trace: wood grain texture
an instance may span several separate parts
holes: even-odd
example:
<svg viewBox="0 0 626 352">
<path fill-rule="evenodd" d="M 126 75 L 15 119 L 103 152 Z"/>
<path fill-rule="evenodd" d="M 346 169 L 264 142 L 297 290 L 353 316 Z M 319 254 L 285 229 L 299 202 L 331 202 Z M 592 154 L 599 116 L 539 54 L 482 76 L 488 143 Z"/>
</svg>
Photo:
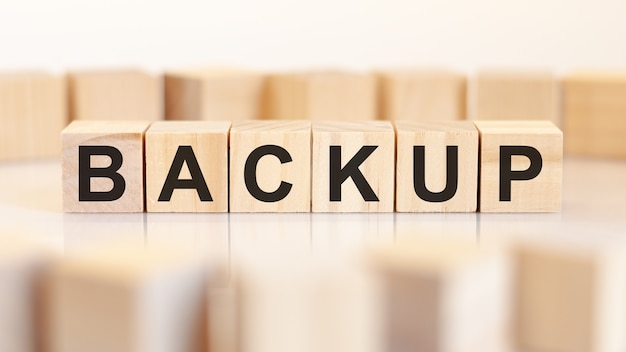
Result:
<svg viewBox="0 0 626 352">
<path fill-rule="evenodd" d="M 379 84 L 379 118 L 386 120 L 436 121 L 449 121 L 466 119 L 466 78 L 462 75 L 451 71 L 439 70 L 415 69 L 411 70 L 382 71 L 377 73 Z"/>
<path fill-rule="evenodd" d="M 72 120 L 118 120 L 122 121 L 141 120 L 147 120 L 154 121 L 163 119 L 163 103 L 162 82 L 161 78 L 140 70 L 128 69 L 130 70 L 111 70 L 70 72 L 69 77 L 69 88 L 70 116 Z"/>
<path fill-rule="evenodd" d="M 75 121 L 63 130 L 62 135 L 63 150 L 62 154 L 63 212 L 142 212 L 144 208 L 144 134 L 150 123 L 145 121 Z M 125 179 L 125 191 L 119 199 L 112 201 L 79 201 L 79 164 L 78 159 L 80 146 L 111 146 L 119 150 L 122 155 L 123 161 L 122 165 L 117 172 Z M 107 192 L 113 188 L 113 182 L 108 178 L 91 178 L 91 192 Z M 91 168 L 105 168 L 110 166 L 112 162 L 111 158 L 106 156 L 92 156 L 90 162 Z"/>
<path fill-rule="evenodd" d="M 224 120 L 235 121 L 255 119 L 259 118 L 262 97 L 265 84 L 265 77 L 258 73 L 248 71 L 216 68 L 211 69 L 184 70 L 165 72 L 165 117 L 169 120 Z"/>
<path fill-rule="evenodd" d="M 55 157 L 60 156 L 61 146 L 59 135 L 67 123 L 67 106 L 66 83 L 65 77 L 61 77 L 41 72 L 17 72 L 15 73 L 0 73 L 0 160 L 18 160 L 28 158 Z"/>
<path fill-rule="evenodd" d="M 267 90 L 265 94 L 263 113 L 263 118 L 267 119 L 308 120 L 330 120 L 334 121 L 351 120 L 375 120 L 377 116 L 377 82 L 373 75 L 364 73 L 319 71 L 315 72 L 289 73 L 274 74 L 269 76 Z"/>
<path fill-rule="evenodd" d="M 597 157 L 626 158 L 626 144 L 623 139 L 626 132 L 626 72 L 601 72 L 581 71 L 570 73 L 563 78 L 564 147 L 567 154 Z"/>
<path fill-rule="evenodd" d="M 311 208 L 311 123 L 307 121 L 242 121 L 233 123 L 230 138 L 230 212 L 309 212 Z M 281 163 L 278 157 L 271 155 L 264 156 L 258 160 L 255 178 L 259 188 L 263 191 L 269 193 L 277 192 L 282 181 L 292 185 L 288 194 L 280 200 L 270 202 L 260 201 L 251 194 L 245 181 L 244 173 L 246 163 L 251 153 L 258 148 L 266 145 L 279 146 L 288 152 L 292 161 Z"/>
<path fill-rule="evenodd" d="M 540 71 L 497 71 L 493 70 L 479 72 L 470 83 L 468 99 L 468 115 L 470 119 L 477 120 L 548 120 L 560 126 L 560 103 L 558 83 L 553 73 Z"/>
<path fill-rule="evenodd" d="M 475 121 L 480 134 L 480 190 L 479 211 L 484 212 L 557 212 L 561 210 L 562 187 L 563 152 L 563 134 L 554 124 L 548 121 Z M 510 201 L 500 201 L 500 146 L 528 146 L 534 148 L 541 154 L 542 162 L 542 168 L 538 175 L 530 180 L 511 181 Z M 528 157 L 513 155 L 511 159 L 511 170 L 517 171 L 528 170 L 530 162 Z"/>
<path fill-rule="evenodd" d="M 379 121 L 361 122 L 320 122 L 313 123 L 312 168 L 312 212 L 394 212 L 395 135 L 391 123 Z M 366 201 L 355 184 L 352 178 L 348 178 L 341 186 L 341 201 L 331 201 L 330 194 L 330 146 L 341 146 L 341 165 L 342 169 L 364 146 L 376 146 L 375 150 L 359 165 L 359 169 L 375 194 L 379 201 Z"/>
<path fill-rule="evenodd" d="M 145 134 L 146 186 L 146 211 L 151 212 L 228 212 L 228 150 L 230 122 L 222 121 L 163 121 L 153 123 Z M 203 179 L 210 193 L 212 201 L 202 201 L 198 189 L 174 189 L 170 201 L 158 201 L 178 150 L 180 146 L 187 146 L 191 147 L 201 173 L 193 176 Z M 187 180 L 191 179 L 189 166 L 186 161 L 176 179 Z"/>
<path fill-rule="evenodd" d="M 395 125 L 397 150 L 396 167 L 396 211 L 401 212 L 476 212 L 478 195 L 478 132 L 473 123 L 467 121 L 433 122 L 396 121 Z M 435 193 L 443 192 L 451 181 L 447 176 L 448 169 L 447 164 L 447 150 L 448 146 L 457 147 L 458 159 L 457 165 L 458 169 L 457 182 L 453 183 L 456 187 L 456 191 L 450 200 L 438 202 L 427 201 L 418 196 L 414 184 L 414 173 L 421 173 L 424 177 L 426 189 L 430 192 Z M 424 169 L 421 165 L 414 165 L 414 146 L 423 146 L 425 159 Z"/>
</svg>

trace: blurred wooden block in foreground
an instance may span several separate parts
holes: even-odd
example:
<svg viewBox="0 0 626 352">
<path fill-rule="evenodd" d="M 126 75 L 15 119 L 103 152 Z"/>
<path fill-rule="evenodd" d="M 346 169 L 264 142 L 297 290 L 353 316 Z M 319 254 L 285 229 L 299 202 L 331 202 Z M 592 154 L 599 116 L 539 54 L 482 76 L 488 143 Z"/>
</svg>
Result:
<svg viewBox="0 0 626 352">
<path fill-rule="evenodd" d="M 261 101 L 265 84 L 265 77 L 259 73 L 240 70 L 224 69 L 199 69 L 195 70 L 188 70 L 170 71 L 165 73 L 165 119 L 170 120 L 224 120 L 233 121 L 258 119 L 260 115 Z"/>
<path fill-rule="evenodd" d="M 163 119 L 163 105 L 162 78 L 140 70 L 128 69 L 130 70 L 108 70 L 78 71 L 69 73 L 70 114 L 72 120 L 119 120 L 123 121 L 138 120 L 148 120 L 153 121 Z"/>
<path fill-rule="evenodd" d="M 390 120 L 431 121 L 448 121 L 465 119 L 466 113 L 466 78 L 462 75 L 454 72 L 441 70 L 424 70 L 410 70 L 382 71 L 378 73 L 379 87 L 379 113 L 381 119 Z"/>
<path fill-rule="evenodd" d="M 263 119 L 313 120 L 322 120 L 337 121 L 354 120 L 358 121 L 367 120 L 375 120 L 377 116 L 377 83 L 373 74 L 335 71 L 318 71 L 316 72 L 288 73 L 281 73 L 270 75 L 264 101 Z"/>
<path fill-rule="evenodd" d="M 565 153 L 569 154 L 596 157 L 626 158 L 626 143 L 623 138 L 626 134 L 626 72 L 574 72 L 565 76 L 563 80 L 563 104 Z"/>
<path fill-rule="evenodd" d="M 61 149 L 59 134 L 67 123 L 67 105 L 66 82 L 65 78 L 41 72 L 0 72 L 0 161 L 42 157 L 59 157 Z"/>
<path fill-rule="evenodd" d="M 477 73 L 470 85 L 470 89 L 468 97 L 468 117 L 474 120 L 548 120 L 560 126 L 559 86 L 556 78 L 553 73 L 540 71 L 484 71 Z"/>
</svg>

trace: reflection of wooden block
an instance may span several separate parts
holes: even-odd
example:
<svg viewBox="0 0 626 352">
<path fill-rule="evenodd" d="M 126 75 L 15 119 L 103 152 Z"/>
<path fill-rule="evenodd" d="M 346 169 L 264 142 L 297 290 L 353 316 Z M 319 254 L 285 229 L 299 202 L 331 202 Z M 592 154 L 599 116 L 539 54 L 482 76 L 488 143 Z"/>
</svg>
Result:
<svg viewBox="0 0 626 352">
<path fill-rule="evenodd" d="M 168 249 L 129 250 L 123 247 L 108 247 L 95 252 L 84 252 L 80 255 L 67 257 L 50 273 L 49 302 L 50 351 L 78 352 L 83 351 L 134 351 L 192 352 L 206 351 L 206 303 L 207 275 L 203 265 L 185 252 Z"/>
<path fill-rule="evenodd" d="M 405 242 L 400 245 L 379 250 L 372 256 L 381 274 L 385 296 L 382 301 L 385 308 L 383 320 L 386 326 L 385 351 L 418 351 L 441 352 L 486 351 L 497 352 L 507 350 L 510 316 L 509 307 L 510 263 L 503 250 L 476 245 L 473 241 L 424 240 L 414 242 Z"/>
<path fill-rule="evenodd" d="M 255 119 L 259 118 L 259 112 L 265 80 L 263 76 L 252 72 L 229 70 L 194 70 L 169 72 L 165 74 L 165 115 L 167 120 L 226 120 L 233 121 Z"/>
<path fill-rule="evenodd" d="M 394 212 L 395 145 L 395 135 L 390 122 L 373 122 L 317 122 L 313 124 L 312 177 L 312 211 L 317 212 Z"/>
<path fill-rule="evenodd" d="M 228 135 L 231 122 L 207 121 L 199 122 L 189 121 L 154 122 L 148 130 L 145 137 L 146 159 L 146 207 L 148 212 L 228 212 Z"/>
<path fill-rule="evenodd" d="M 564 134 L 565 152 L 569 154 L 602 157 L 613 157 L 626 158 L 626 144 L 623 139 L 626 134 L 626 73 L 602 73 L 582 72 L 568 75 L 563 79 L 563 98 Z"/>
<path fill-rule="evenodd" d="M 376 80 L 373 75 L 356 73 L 336 72 L 314 72 L 306 73 L 275 74 L 268 78 L 268 86 L 266 94 L 263 117 L 269 119 L 283 119 L 296 120 L 300 119 L 319 120 L 373 120 L 377 118 L 376 103 Z"/>
<path fill-rule="evenodd" d="M 163 113 L 162 83 L 160 78 L 139 70 L 119 70 L 115 71 L 102 71 L 74 72 L 69 75 L 70 99 L 70 112 L 72 120 L 161 120 Z"/>
<path fill-rule="evenodd" d="M 61 149 L 59 134 L 67 123 L 66 90 L 65 78 L 42 73 L 0 73 L 0 160 L 40 157 L 59 156 Z"/>
<path fill-rule="evenodd" d="M 478 166 L 478 132 L 473 124 L 468 121 L 442 122 L 417 122 L 399 121 L 395 123 L 397 143 L 396 179 L 396 210 L 400 212 L 469 212 L 476 211 L 477 204 Z"/>
<path fill-rule="evenodd" d="M 235 212 L 310 212 L 310 173 L 311 123 L 304 121 L 243 121 L 233 123 L 230 139 L 230 211 Z"/>
<path fill-rule="evenodd" d="M 597 352 L 622 350 L 625 344 L 624 333 L 626 322 L 624 314 L 626 307 L 624 299 L 626 295 L 626 268 L 624 246 L 616 246 L 615 238 L 606 246 L 600 246 L 589 243 L 573 246 L 569 237 L 556 244 L 540 245 L 522 245 L 516 252 L 515 258 L 516 270 L 516 337 L 518 350 L 539 351 L 586 351 Z"/>
<path fill-rule="evenodd" d="M 143 136 L 150 123 L 141 121 L 117 122 L 74 121 L 62 133 L 63 152 L 62 157 L 63 181 L 63 208 L 65 212 L 142 212 L 144 203 L 144 184 L 143 179 L 144 169 Z"/>
<path fill-rule="evenodd" d="M 557 80 L 551 72 L 506 72 L 486 71 L 478 74 L 470 87 L 469 102 L 469 117 L 475 120 L 549 120 L 557 124 L 559 123 L 559 96 Z"/>
<path fill-rule="evenodd" d="M 479 209 L 483 212 L 559 212 L 561 205 L 562 171 L 563 155 L 563 134 L 553 123 L 546 121 L 477 121 L 475 123 L 480 133 L 480 202 Z"/>
<path fill-rule="evenodd" d="M 380 91 L 380 118 L 387 120 L 438 121 L 460 120 L 465 118 L 466 108 L 466 81 L 464 76 L 453 72 L 433 70 L 406 70 L 404 71 L 392 71 L 379 73 Z"/>
</svg>

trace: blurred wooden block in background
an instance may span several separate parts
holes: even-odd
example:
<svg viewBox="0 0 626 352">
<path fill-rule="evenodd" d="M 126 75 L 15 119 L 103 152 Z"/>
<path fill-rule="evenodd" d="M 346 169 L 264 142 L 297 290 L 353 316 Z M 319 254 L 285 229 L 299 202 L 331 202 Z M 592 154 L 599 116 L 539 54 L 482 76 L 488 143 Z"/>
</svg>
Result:
<svg viewBox="0 0 626 352">
<path fill-rule="evenodd" d="M 560 126 L 560 113 L 559 88 L 557 80 L 553 73 L 538 71 L 519 72 L 511 71 L 484 71 L 478 73 L 470 83 L 468 99 L 468 117 L 474 120 L 548 120 Z"/>
<path fill-rule="evenodd" d="M 228 212 L 228 151 L 230 122 L 222 121 L 163 121 L 152 123 L 145 136 L 146 196 L 146 211 L 151 212 Z"/>
<path fill-rule="evenodd" d="M 478 131 L 471 121 L 432 122 L 395 121 L 397 145 L 396 174 L 396 212 L 473 212 L 477 210 L 478 186 Z M 417 160 L 423 161 L 416 165 Z"/>
<path fill-rule="evenodd" d="M 79 255 L 67 256 L 50 273 L 48 303 L 50 308 L 48 321 L 51 352 L 105 351 L 134 352 L 160 351 L 165 352 L 195 352 L 206 351 L 206 294 L 208 277 L 206 270 L 199 260 L 185 252 L 169 248 L 132 249 L 122 246 L 108 246 L 97 250 L 84 251 Z"/>
<path fill-rule="evenodd" d="M 15 160 L 29 158 L 60 156 L 61 146 L 59 135 L 67 123 L 67 105 L 66 82 L 65 78 L 41 72 L 6 72 L 0 74 L 0 160 Z"/>
<path fill-rule="evenodd" d="M 375 121 L 363 122 L 313 122 L 312 169 L 312 212 L 394 212 L 395 146 L 395 133 L 390 122 Z"/>
<path fill-rule="evenodd" d="M 453 72 L 441 70 L 425 70 L 409 70 L 383 71 L 378 73 L 379 85 L 379 113 L 381 119 L 390 120 L 433 121 L 465 120 L 466 112 L 466 79 L 463 75 Z"/>
<path fill-rule="evenodd" d="M 563 155 L 563 133 L 550 121 L 475 121 L 480 134 L 480 190 L 479 211 L 484 212 L 557 212 L 561 210 Z"/>
<path fill-rule="evenodd" d="M 70 116 L 72 120 L 118 120 L 122 121 L 139 120 L 163 120 L 163 102 L 162 79 L 158 76 L 139 70 L 130 69 L 128 70 L 101 70 L 72 72 L 69 74 Z"/>
<path fill-rule="evenodd" d="M 259 118 L 262 97 L 265 84 L 265 77 L 258 73 L 240 70 L 224 69 L 199 69 L 193 70 L 170 71 L 165 73 L 165 117 L 169 120 L 222 120 L 234 121 L 255 119 Z"/>
<path fill-rule="evenodd" d="M 332 121 L 355 120 L 375 120 L 377 116 L 377 83 L 374 75 L 363 73 L 317 71 L 319 72 L 287 73 L 273 74 L 268 77 L 268 86 L 265 94 L 263 118 L 268 119 L 309 120 L 328 120 Z"/>
<path fill-rule="evenodd" d="M 564 77 L 563 83 L 564 146 L 567 154 L 597 157 L 605 157 L 626 158 L 626 144 L 624 140 L 626 133 L 626 72 L 575 72 Z"/>
<path fill-rule="evenodd" d="M 309 212 L 311 208 L 311 123 L 307 121 L 242 121 L 233 123 L 230 136 L 230 212 Z"/>
<path fill-rule="evenodd" d="M 144 134 L 151 123 L 143 121 L 74 121 L 62 131 L 63 150 L 62 154 L 63 208 L 64 212 L 142 212 L 144 208 Z"/>
</svg>

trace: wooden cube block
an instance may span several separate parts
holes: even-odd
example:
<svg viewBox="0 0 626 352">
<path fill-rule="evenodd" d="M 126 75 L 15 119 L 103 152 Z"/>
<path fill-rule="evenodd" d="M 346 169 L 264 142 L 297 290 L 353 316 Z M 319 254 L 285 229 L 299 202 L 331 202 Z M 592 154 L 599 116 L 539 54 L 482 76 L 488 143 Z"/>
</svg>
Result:
<svg viewBox="0 0 626 352">
<path fill-rule="evenodd" d="M 623 139 L 626 132 L 626 74 L 617 72 L 576 72 L 568 75 L 563 79 L 563 118 L 565 151 L 567 154 L 599 157 L 607 157 L 626 158 L 626 144 Z"/>
<path fill-rule="evenodd" d="M 231 123 L 215 121 L 163 121 L 152 123 L 145 136 L 146 160 L 146 208 L 148 212 L 228 212 L 228 136 Z"/>
<path fill-rule="evenodd" d="M 313 124 L 312 177 L 312 212 L 394 212 L 395 144 L 395 135 L 392 125 L 388 122 L 369 121 L 371 122 L 317 122 Z"/>
<path fill-rule="evenodd" d="M 13 160 L 25 158 L 60 156 L 61 148 L 59 134 L 67 123 L 67 109 L 66 86 L 65 78 L 38 72 L 22 72 L 20 73 L 0 73 L 0 160 Z"/>
<path fill-rule="evenodd" d="M 468 116 L 474 120 L 549 120 L 556 124 L 560 124 L 559 92 L 556 77 L 550 72 L 526 72 L 484 71 L 477 74 L 470 86 Z"/>
<path fill-rule="evenodd" d="M 149 126 L 149 122 L 133 121 L 126 122 L 116 121 L 74 121 L 62 131 L 63 208 L 64 212 L 142 212 L 144 208 L 144 134 Z"/>
<path fill-rule="evenodd" d="M 119 120 L 123 121 L 136 120 L 161 120 L 163 116 L 163 103 L 162 82 L 161 78 L 139 70 L 104 70 L 102 71 L 93 71 L 73 72 L 69 74 L 70 112 L 71 120 Z"/>
<path fill-rule="evenodd" d="M 475 121 L 480 134 L 480 195 L 479 208 L 481 212 L 555 212 L 561 210 L 563 154 L 563 134 L 554 124 L 548 121 Z"/>
<path fill-rule="evenodd" d="M 265 77 L 257 73 L 238 70 L 201 69 L 197 70 L 175 71 L 165 73 L 165 115 L 167 120 L 225 120 L 234 121 L 256 119 L 260 118 L 261 101 L 265 84 Z"/>
<path fill-rule="evenodd" d="M 372 257 L 374 266 L 378 268 L 383 285 L 383 301 L 384 313 L 383 320 L 386 330 L 384 351 L 464 352 L 469 351 L 507 351 L 510 322 L 510 297 L 511 267 L 509 258 L 503 249 L 489 246 L 478 246 L 472 241 L 434 239 L 430 238 L 376 250 Z"/>
<path fill-rule="evenodd" d="M 309 212 L 311 205 L 310 171 L 311 167 L 311 123 L 304 121 L 243 121 L 233 123 L 230 139 L 230 212 Z"/>
<path fill-rule="evenodd" d="M 395 124 L 397 145 L 396 176 L 396 212 L 476 212 L 478 193 L 478 132 L 473 123 L 468 121 L 434 122 L 397 121 Z"/>
<path fill-rule="evenodd" d="M 464 76 L 453 72 L 440 70 L 398 70 L 378 73 L 379 85 L 379 102 L 380 118 L 388 120 L 435 121 L 465 120 L 466 110 L 466 80 Z"/>
<path fill-rule="evenodd" d="M 342 72 L 308 72 L 306 73 L 287 73 L 270 75 L 264 103 L 264 112 L 263 117 L 267 119 L 286 119 L 331 120 L 335 121 L 348 120 L 375 120 L 377 116 L 377 83 L 375 77 L 369 74 Z"/>
<path fill-rule="evenodd" d="M 51 352 L 108 351 L 130 352 L 151 351 L 176 352 L 198 352 L 206 350 L 206 305 L 207 273 L 201 262 L 184 251 L 178 251 L 171 248 L 163 249 L 130 250 L 124 247 L 109 246 L 93 251 L 85 251 L 79 255 L 67 256 L 50 273 L 48 302 L 50 308 L 48 320 Z"/>
</svg>

